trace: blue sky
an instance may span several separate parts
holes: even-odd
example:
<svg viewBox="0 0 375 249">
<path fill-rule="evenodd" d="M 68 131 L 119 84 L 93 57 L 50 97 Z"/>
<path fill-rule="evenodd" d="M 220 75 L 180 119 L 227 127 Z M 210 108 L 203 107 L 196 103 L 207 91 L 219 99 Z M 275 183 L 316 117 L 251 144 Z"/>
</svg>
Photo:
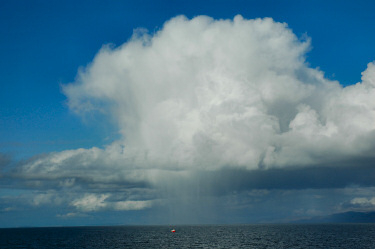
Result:
<svg viewBox="0 0 375 249">
<path fill-rule="evenodd" d="M 206 216 L 203 205 L 218 207 L 214 215 L 203 222 L 209 223 L 279 221 L 309 216 L 329 214 L 337 211 L 356 210 L 375 210 L 375 193 L 370 179 L 363 179 L 372 169 L 374 143 L 369 140 L 359 143 L 361 136 L 370 138 L 374 135 L 372 91 L 367 89 L 362 95 L 355 95 L 356 89 L 336 101 L 345 110 L 351 109 L 350 102 L 360 103 L 366 111 L 359 112 L 358 122 L 369 122 L 367 127 L 354 128 L 353 146 L 359 144 L 357 149 L 338 148 L 325 154 L 318 151 L 319 142 L 298 154 L 302 161 L 280 158 L 276 166 L 265 159 L 268 149 L 262 150 L 249 143 L 246 151 L 253 151 L 263 157 L 255 168 L 246 161 L 251 159 L 235 156 L 244 152 L 233 150 L 227 159 L 216 155 L 204 160 L 198 155 L 198 163 L 211 161 L 215 166 L 207 166 L 208 173 L 197 173 L 195 166 L 184 157 L 171 156 L 173 163 L 185 170 L 193 168 L 191 180 L 176 175 L 188 188 L 191 183 L 205 185 L 205 201 L 179 199 L 173 195 L 192 195 L 186 188 L 175 194 L 163 191 L 171 187 L 141 177 L 132 171 L 136 180 L 131 177 L 119 181 L 114 190 L 93 189 L 79 181 L 85 181 L 68 170 L 68 163 L 84 165 L 88 175 L 97 169 L 96 160 L 86 158 L 92 156 L 115 171 L 134 167 L 147 168 L 150 161 L 120 166 L 117 158 L 113 163 L 106 161 L 118 146 L 153 153 L 168 153 L 168 138 L 174 134 L 156 136 L 146 129 L 140 136 L 132 125 L 131 112 L 159 103 L 145 103 L 139 100 L 154 95 L 137 88 L 143 81 L 134 81 L 130 86 L 137 89 L 123 96 L 138 98 L 132 102 L 123 102 L 114 95 L 101 96 L 88 91 L 105 91 L 106 87 L 98 89 L 77 72 L 81 69 L 87 78 L 100 76 L 99 62 L 110 65 L 115 59 L 105 59 L 112 53 L 101 49 L 103 45 L 112 44 L 110 51 L 120 51 L 121 44 L 132 43 L 133 30 L 147 28 L 149 37 L 160 37 L 160 41 L 167 49 L 171 45 L 164 40 L 165 22 L 183 14 L 187 19 L 169 27 L 173 33 L 188 27 L 189 20 L 201 15 L 209 16 L 218 23 L 222 20 L 232 20 L 239 14 L 246 20 L 269 17 L 273 19 L 271 26 L 293 41 L 288 30 L 298 39 L 289 43 L 304 58 L 301 66 L 297 57 L 290 60 L 306 74 L 311 69 L 324 74 L 324 78 L 337 88 L 349 86 L 361 81 L 361 74 L 374 59 L 375 51 L 374 15 L 375 3 L 370 1 L 210 1 L 0 1 L 0 143 L 1 163 L 0 222 L 5 226 L 71 225 L 129 223 L 183 223 L 187 220 L 169 210 L 169 217 L 160 216 L 159 212 L 168 203 L 186 207 L 186 217 L 193 216 L 195 209 L 201 216 L 191 217 L 192 222 Z M 275 108 L 276 103 L 269 103 L 267 115 L 279 118 L 282 127 L 282 117 L 293 115 L 286 125 L 297 129 L 306 115 L 317 115 L 319 120 L 330 120 L 344 133 L 339 136 L 348 136 L 344 127 L 337 124 L 345 120 L 314 104 L 322 99 L 328 104 L 330 97 L 312 94 L 294 114 Z M 137 74 L 145 64 L 160 63 L 145 53 L 143 62 L 135 62 L 126 69 Z M 154 123 L 153 129 L 168 129 L 161 121 L 154 119 L 153 112 L 145 112 L 139 117 Z M 56 184 L 42 171 L 47 167 L 61 167 L 61 175 L 57 172 L 52 179 L 60 179 Z M 156 90 L 161 102 L 167 99 L 170 85 L 161 85 Z M 165 116 L 175 118 L 186 130 L 203 121 L 179 119 L 173 116 Z M 289 203 L 284 203 L 276 214 L 271 207 L 281 200 L 281 196 L 288 196 Z M 238 170 L 250 174 L 231 189 L 230 183 L 238 178 Z M 339 180 L 329 170 L 331 166 L 346 163 L 345 168 L 339 168 Z M 215 132 L 204 134 L 188 130 L 186 136 L 206 138 Z M 154 162 L 156 169 L 170 169 L 170 165 L 163 160 Z M 71 161 L 53 165 L 51 158 L 64 156 Z M 223 124 L 214 131 L 224 134 L 234 134 Z M 293 180 L 283 170 L 279 179 L 274 175 L 284 167 L 292 171 Z M 209 137 L 220 145 L 241 146 L 238 141 L 219 142 Z M 300 183 L 301 176 L 312 172 L 314 177 L 306 179 L 306 186 Z M 176 77 L 191 77 L 184 74 L 164 78 L 165 74 L 159 78 L 171 82 Z M 96 103 L 95 110 L 86 112 L 82 105 Z M 291 208 L 293 200 L 298 200 L 301 214 Z M 228 59 L 228 69 L 238 62 L 234 55 Z M 334 147 L 342 140 L 323 140 Z M 107 109 L 107 105 L 125 106 L 121 110 Z M 230 177 L 223 179 L 226 166 L 230 168 Z M 93 173 L 93 185 L 103 182 Z M 226 213 L 231 215 L 227 220 L 216 218 Z M 69 186 L 77 196 L 68 196 Z M 331 134 L 327 123 L 322 123 L 327 130 L 325 134 Z M 328 160 L 315 160 L 311 154 Z M 373 72 L 368 68 L 368 83 Z M 40 187 L 28 180 L 40 181 Z M 218 187 L 215 176 L 223 182 Z M 306 207 L 308 202 L 313 202 L 309 211 Z M 88 203 L 97 203 L 92 207 L 83 206 Z M 140 190 L 125 186 L 138 185 Z M 308 165 L 302 170 L 297 167 L 303 164 Z M 263 167 L 267 168 L 266 172 L 257 172 Z M 254 52 L 256 56 L 264 56 L 261 52 Z M 255 179 L 260 184 L 248 184 Z M 321 201 L 314 201 L 308 196 L 313 196 Z M 43 214 L 44 219 L 32 219 Z M 283 28 L 276 23 L 287 23 Z M 195 40 L 190 43 L 200 47 Z M 306 82 L 319 81 L 308 78 Z M 238 100 L 238 105 L 248 105 Z M 200 110 L 194 108 L 192 115 Z M 275 34 L 270 28 L 270 37 Z M 175 91 L 184 91 L 182 86 Z M 225 166 L 217 166 L 223 161 Z M 133 53 L 129 48 L 123 50 Z M 120 93 L 124 90 L 114 88 Z M 141 141 L 144 136 L 150 138 Z M 347 175 L 356 175 L 353 179 Z M 183 99 L 192 97 L 188 94 Z M 232 169 L 232 164 L 239 168 Z"/>
</svg>

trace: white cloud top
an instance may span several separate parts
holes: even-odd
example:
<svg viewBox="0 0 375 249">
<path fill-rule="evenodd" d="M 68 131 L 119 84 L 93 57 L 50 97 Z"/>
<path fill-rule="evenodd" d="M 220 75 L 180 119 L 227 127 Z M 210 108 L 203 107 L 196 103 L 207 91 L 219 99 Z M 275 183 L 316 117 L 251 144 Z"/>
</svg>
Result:
<svg viewBox="0 0 375 249">
<path fill-rule="evenodd" d="M 137 157 L 141 164 L 165 167 L 213 169 L 225 166 L 239 166 L 251 169 L 320 163 L 348 155 L 361 155 L 374 147 L 375 114 L 375 66 L 371 63 L 363 74 L 363 82 L 344 88 L 337 82 L 327 80 L 319 70 L 309 68 L 304 59 L 309 46 L 309 41 L 300 41 L 285 24 L 277 23 L 270 19 L 245 20 L 240 15 L 231 20 L 216 20 L 203 16 L 189 20 L 181 16 L 168 21 L 161 30 L 152 36 L 140 31 L 128 42 L 116 49 L 105 46 L 98 54 L 91 65 L 79 73 L 77 81 L 64 87 L 71 108 L 78 112 L 98 110 L 108 113 L 117 123 L 123 138 L 119 143 L 125 146 L 125 155 Z"/>
</svg>

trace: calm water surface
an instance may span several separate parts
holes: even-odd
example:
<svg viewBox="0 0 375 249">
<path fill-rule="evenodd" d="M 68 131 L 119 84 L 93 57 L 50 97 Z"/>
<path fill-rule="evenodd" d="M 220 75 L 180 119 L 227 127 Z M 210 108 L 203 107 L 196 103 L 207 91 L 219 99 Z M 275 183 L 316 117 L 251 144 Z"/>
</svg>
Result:
<svg viewBox="0 0 375 249">
<path fill-rule="evenodd" d="M 114 248 L 371 248 L 375 248 L 375 224 L 329 224 L 325 225 L 212 225 L 190 226 L 124 226 L 102 227 L 72 227 L 50 228 L 26 228 L 0 229 L 0 248 L 101 248 L 109 249 Z M 176 233 L 171 233 L 172 228 L 176 229 Z"/>
</svg>

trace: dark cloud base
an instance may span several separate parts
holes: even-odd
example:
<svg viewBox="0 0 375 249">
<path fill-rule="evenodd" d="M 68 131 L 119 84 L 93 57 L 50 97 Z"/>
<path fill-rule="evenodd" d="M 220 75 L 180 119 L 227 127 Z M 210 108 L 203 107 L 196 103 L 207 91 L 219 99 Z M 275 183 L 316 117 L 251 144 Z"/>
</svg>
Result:
<svg viewBox="0 0 375 249">
<path fill-rule="evenodd" d="M 375 158 L 369 158 L 367 159 L 362 159 L 359 164 L 358 161 L 352 163 L 348 162 L 339 163 L 331 165 L 318 165 L 313 167 L 281 169 L 253 170 L 237 169 L 229 168 L 214 172 L 204 172 L 197 173 L 197 178 L 199 183 L 200 189 L 212 194 L 225 194 L 232 191 L 237 191 L 257 189 L 272 189 L 289 190 L 312 189 L 343 188 L 352 186 L 365 187 L 375 186 Z"/>
</svg>

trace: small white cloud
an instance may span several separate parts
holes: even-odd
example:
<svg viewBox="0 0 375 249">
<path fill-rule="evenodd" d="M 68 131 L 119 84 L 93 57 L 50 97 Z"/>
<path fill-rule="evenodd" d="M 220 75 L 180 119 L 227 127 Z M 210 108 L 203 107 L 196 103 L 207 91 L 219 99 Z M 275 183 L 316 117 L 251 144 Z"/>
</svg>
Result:
<svg viewBox="0 0 375 249">
<path fill-rule="evenodd" d="M 153 201 L 149 200 L 142 200 L 136 201 L 137 200 L 116 201 L 112 201 L 107 199 L 112 195 L 110 194 L 87 194 L 82 197 L 78 198 L 71 202 L 71 206 L 73 206 L 77 209 L 83 212 L 93 212 L 100 211 L 105 209 L 110 210 L 124 211 L 135 210 L 141 210 L 152 206 Z"/>
<path fill-rule="evenodd" d="M 340 210 L 349 211 L 361 211 L 359 212 L 368 211 L 375 211 L 375 197 L 356 197 L 354 198 L 353 198 L 349 201 L 343 202 L 340 207 L 342 209 Z"/>
<path fill-rule="evenodd" d="M 79 213 L 72 212 L 65 214 L 60 214 L 56 215 L 57 217 L 66 219 L 67 218 L 83 217 L 87 217 L 88 215 L 83 213 Z"/>
<path fill-rule="evenodd" d="M 48 204 L 50 204 L 52 203 L 52 199 L 54 196 L 53 194 L 49 193 L 45 194 L 38 194 L 34 195 L 33 199 L 32 200 L 32 204 L 36 206 Z"/>
<path fill-rule="evenodd" d="M 134 210 L 140 210 L 151 207 L 152 205 L 152 201 L 118 201 L 120 202 L 115 202 L 111 204 L 115 210 L 123 211 Z"/>
<path fill-rule="evenodd" d="M 353 199 L 349 202 L 354 205 L 367 206 L 371 206 L 375 207 L 375 197 L 371 198 L 358 197 Z"/>
<path fill-rule="evenodd" d="M 18 210 L 18 208 L 14 207 L 7 207 L 0 210 L 0 211 L 4 212 L 8 212 Z"/>
<path fill-rule="evenodd" d="M 105 201 L 109 196 L 109 194 L 103 194 L 99 195 L 91 194 L 87 194 L 83 197 L 75 200 L 71 202 L 71 205 L 80 210 L 85 212 L 98 211 L 107 207 L 107 205 Z"/>
</svg>

